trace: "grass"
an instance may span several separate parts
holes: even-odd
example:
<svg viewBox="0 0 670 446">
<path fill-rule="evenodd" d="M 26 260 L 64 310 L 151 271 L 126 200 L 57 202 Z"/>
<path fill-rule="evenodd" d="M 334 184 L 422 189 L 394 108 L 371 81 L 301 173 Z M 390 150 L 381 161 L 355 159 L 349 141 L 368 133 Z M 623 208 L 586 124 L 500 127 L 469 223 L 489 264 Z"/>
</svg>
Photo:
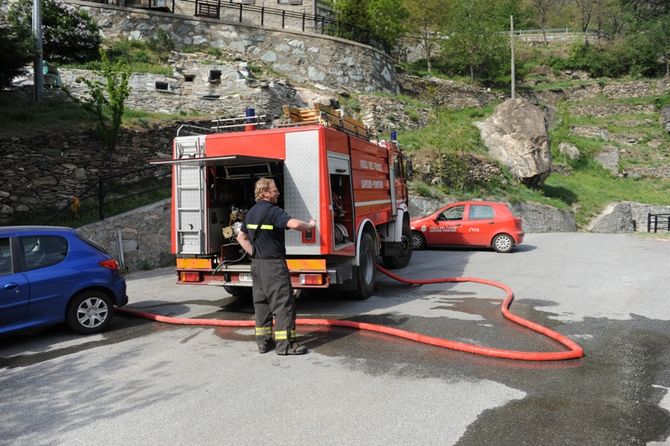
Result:
<svg viewBox="0 0 670 446">
<path fill-rule="evenodd" d="M 546 204 L 562 209 L 571 209 L 575 211 L 578 227 L 584 227 L 611 202 L 628 201 L 662 205 L 670 205 L 670 178 L 620 178 L 611 174 L 594 161 L 593 157 L 607 145 L 614 145 L 622 150 L 621 167 L 654 167 L 666 164 L 670 157 L 670 137 L 659 127 L 657 113 L 634 113 L 600 116 L 577 116 L 570 113 L 571 105 L 654 105 L 657 109 L 660 103 L 670 102 L 670 98 L 656 96 L 613 99 L 599 96 L 577 102 L 564 102 L 557 104 L 557 124 L 549 133 L 553 152 L 554 164 L 566 164 L 572 169 L 572 174 L 566 176 L 555 173 L 550 175 L 541 189 L 531 189 L 513 180 L 505 168 L 505 180 L 494 184 L 479 185 L 468 190 L 455 191 L 417 181 L 411 182 L 411 189 L 419 195 L 435 197 L 444 194 L 457 199 L 478 198 L 490 198 L 514 202 L 529 201 Z M 423 149 L 432 149 L 438 153 L 474 153 L 486 156 L 488 152 L 479 137 L 479 131 L 472 122 L 485 120 L 493 111 L 494 105 L 484 108 L 457 110 L 437 109 L 429 124 L 422 129 L 400 132 L 399 139 L 404 148 L 410 153 Z M 580 126 L 596 126 L 607 130 L 610 137 L 609 142 L 599 138 L 591 138 L 570 134 L 570 128 Z M 578 147 L 582 155 L 579 160 L 571 161 L 558 153 L 558 145 L 562 142 L 568 142 Z M 599 82 L 595 81 L 571 81 L 541 84 L 532 89 L 560 89 Z M 638 143 L 630 145 L 619 142 L 617 138 L 635 137 Z M 662 141 L 658 148 L 650 148 L 644 144 L 653 139 Z"/>
<path fill-rule="evenodd" d="M 18 91 L 0 91 L 0 114 L 4 117 L 0 122 L 0 135 L 15 136 L 34 133 L 38 131 L 48 131 L 53 129 L 85 127 L 94 125 L 94 118 L 80 106 L 60 96 L 54 96 L 51 91 L 47 91 L 42 101 L 35 103 L 32 98 L 32 91 L 27 89 Z"/>
<path fill-rule="evenodd" d="M 550 175 L 546 181 L 545 188 L 549 195 L 554 195 L 562 201 L 567 201 L 565 196 L 561 196 L 560 191 L 570 191 L 572 204 L 576 207 L 576 217 L 578 226 L 585 226 L 611 202 L 630 201 L 652 204 L 666 205 L 670 203 L 670 179 L 662 180 L 632 180 L 613 177 L 602 169 L 591 168 L 575 171 L 571 176 Z"/>
<path fill-rule="evenodd" d="M 479 130 L 473 125 L 473 121 L 484 120 L 493 110 L 493 105 L 485 108 L 471 108 L 454 111 L 441 108 L 436 110 L 434 117 L 426 127 L 420 129 L 404 131 L 399 134 L 399 142 L 409 151 L 424 149 L 434 149 L 440 152 L 447 152 L 456 153 L 469 152 L 483 154 L 487 152 L 479 137 Z"/>
<path fill-rule="evenodd" d="M 67 98 L 58 90 L 46 90 L 44 99 L 36 104 L 32 97 L 32 92 L 27 89 L 16 91 L 0 91 L 0 115 L 4 117 L 0 122 L 0 136 L 15 136 L 66 129 L 70 130 L 83 129 L 92 129 L 95 125 L 95 119 L 78 104 L 73 102 Z M 186 117 L 199 115 L 195 113 L 167 114 L 131 109 L 127 108 L 124 113 L 124 127 L 145 127 L 152 123 L 163 122 L 173 120 L 182 120 Z"/>
</svg>

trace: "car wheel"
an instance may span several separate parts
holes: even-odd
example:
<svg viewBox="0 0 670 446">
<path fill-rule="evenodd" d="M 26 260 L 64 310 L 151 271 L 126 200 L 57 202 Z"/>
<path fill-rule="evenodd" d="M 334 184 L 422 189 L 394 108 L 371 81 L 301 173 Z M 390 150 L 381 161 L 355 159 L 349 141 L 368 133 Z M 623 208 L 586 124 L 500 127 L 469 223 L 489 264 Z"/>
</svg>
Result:
<svg viewBox="0 0 670 446">
<path fill-rule="evenodd" d="M 88 290 L 78 294 L 70 301 L 66 315 L 66 324 L 74 331 L 81 334 L 90 334 L 100 332 L 109 325 L 113 316 L 112 302 L 108 295 L 99 290 Z"/>
<path fill-rule="evenodd" d="M 425 238 L 421 233 L 416 231 L 412 231 L 412 246 L 414 250 L 420 250 L 425 248 L 426 246 L 426 242 Z"/>
<path fill-rule="evenodd" d="M 503 253 L 509 253 L 514 246 L 514 241 L 512 237 L 506 234 L 498 234 L 493 238 L 492 245 L 496 252 Z"/>
<path fill-rule="evenodd" d="M 373 237 L 368 233 L 364 233 L 362 237 L 360 251 L 360 261 L 359 265 L 356 269 L 356 273 L 357 285 L 356 289 L 351 295 L 356 299 L 366 299 L 372 295 L 376 284 L 376 267 L 374 241 Z"/>
<path fill-rule="evenodd" d="M 411 258 L 413 250 L 412 232 L 408 226 L 403 226 L 402 230 L 401 245 L 401 250 L 399 256 L 383 256 L 384 263 L 387 267 L 396 269 L 406 267 Z"/>
</svg>

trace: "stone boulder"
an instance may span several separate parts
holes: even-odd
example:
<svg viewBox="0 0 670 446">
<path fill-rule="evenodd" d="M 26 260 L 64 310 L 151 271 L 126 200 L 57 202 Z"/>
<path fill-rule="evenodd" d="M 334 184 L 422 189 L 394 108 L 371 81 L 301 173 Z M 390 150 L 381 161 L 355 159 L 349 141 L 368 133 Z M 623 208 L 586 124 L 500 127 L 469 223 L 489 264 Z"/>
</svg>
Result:
<svg viewBox="0 0 670 446">
<path fill-rule="evenodd" d="M 604 233 L 616 233 L 647 232 L 648 214 L 670 214 L 670 206 L 656 205 L 634 202 L 618 202 L 609 204 L 602 213 L 592 220 L 587 229 L 589 232 Z"/>
<path fill-rule="evenodd" d="M 576 160 L 580 158 L 581 154 L 578 148 L 574 145 L 567 143 L 563 142 L 559 144 L 559 153 L 560 153 L 570 160 Z"/>
<path fill-rule="evenodd" d="M 527 185 L 534 187 L 541 186 L 551 171 L 551 155 L 546 127 L 544 112 L 538 107 L 533 105 L 525 99 L 508 99 L 496 108 L 495 112 L 483 122 L 477 123 L 483 141 L 492 156 L 510 169 L 513 175 Z"/>
<path fill-rule="evenodd" d="M 617 175 L 619 171 L 620 154 L 617 148 L 613 146 L 607 145 L 594 157 L 594 160 L 604 168 L 614 175 Z"/>
<path fill-rule="evenodd" d="M 661 109 L 660 114 L 660 118 L 662 127 L 669 133 L 670 133 L 670 105 L 666 105 Z"/>
<path fill-rule="evenodd" d="M 635 225 L 633 220 L 631 207 L 629 203 L 614 203 L 607 206 L 605 210 L 588 225 L 587 229 L 589 232 L 602 233 L 626 233 L 635 232 Z"/>
</svg>

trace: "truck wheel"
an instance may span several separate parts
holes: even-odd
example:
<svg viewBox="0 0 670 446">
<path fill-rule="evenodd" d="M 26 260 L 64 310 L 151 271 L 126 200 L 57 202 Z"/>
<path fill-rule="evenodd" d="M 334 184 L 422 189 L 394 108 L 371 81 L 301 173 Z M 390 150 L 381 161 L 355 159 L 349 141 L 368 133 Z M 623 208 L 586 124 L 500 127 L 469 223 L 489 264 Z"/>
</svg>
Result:
<svg viewBox="0 0 670 446">
<path fill-rule="evenodd" d="M 70 329 L 81 334 L 91 334 L 99 332 L 108 326 L 111 321 L 113 314 L 112 302 L 108 295 L 104 292 L 99 290 L 86 290 L 75 296 L 69 303 L 66 313 L 66 322 Z"/>
<path fill-rule="evenodd" d="M 223 286 L 224 290 L 228 293 L 235 297 L 241 298 L 245 298 L 252 299 L 252 287 L 227 286 Z"/>
<path fill-rule="evenodd" d="M 400 254 L 397 256 L 387 256 L 383 257 L 384 263 L 386 266 L 392 269 L 402 268 L 408 265 L 411 258 L 413 250 L 413 237 L 411 229 L 407 226 L 403 226 L 402 231 L 401 243 L 402 245 Z"/>
<path fill-rule="evenodd" d="M 376 282 L 375 274 L 376 270 L 375 264 L 376 257 L 373 237 L 368 233 L 364 233 L 361 240 L 360 257 L 360 263 L 356 270 L 356 276 L 357 286 L 352 294 L 355 299 L 366 299 L 371 296 L 375 288 Z"/>
</svg>

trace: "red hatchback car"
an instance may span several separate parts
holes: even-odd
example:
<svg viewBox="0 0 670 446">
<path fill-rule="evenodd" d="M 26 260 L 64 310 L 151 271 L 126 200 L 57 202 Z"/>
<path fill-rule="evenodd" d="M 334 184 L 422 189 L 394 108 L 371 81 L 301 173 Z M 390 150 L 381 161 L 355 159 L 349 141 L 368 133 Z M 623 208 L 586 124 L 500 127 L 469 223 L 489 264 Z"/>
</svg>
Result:
<svg viewBox="0 0 670 446">
<path fill-rule="evenodd" d="M 412 219 L 411 224 L 413 249 L 420 249 L 430 246 L 467 246 L 490 247 L 501 253 L 508 253 L 517 245 L 521 243 L 524 235 L 521 218 L 514 216 L 506 204 L 498 202 L 476 201 L 450 203 L 428 216 Z"/>
</svg>

